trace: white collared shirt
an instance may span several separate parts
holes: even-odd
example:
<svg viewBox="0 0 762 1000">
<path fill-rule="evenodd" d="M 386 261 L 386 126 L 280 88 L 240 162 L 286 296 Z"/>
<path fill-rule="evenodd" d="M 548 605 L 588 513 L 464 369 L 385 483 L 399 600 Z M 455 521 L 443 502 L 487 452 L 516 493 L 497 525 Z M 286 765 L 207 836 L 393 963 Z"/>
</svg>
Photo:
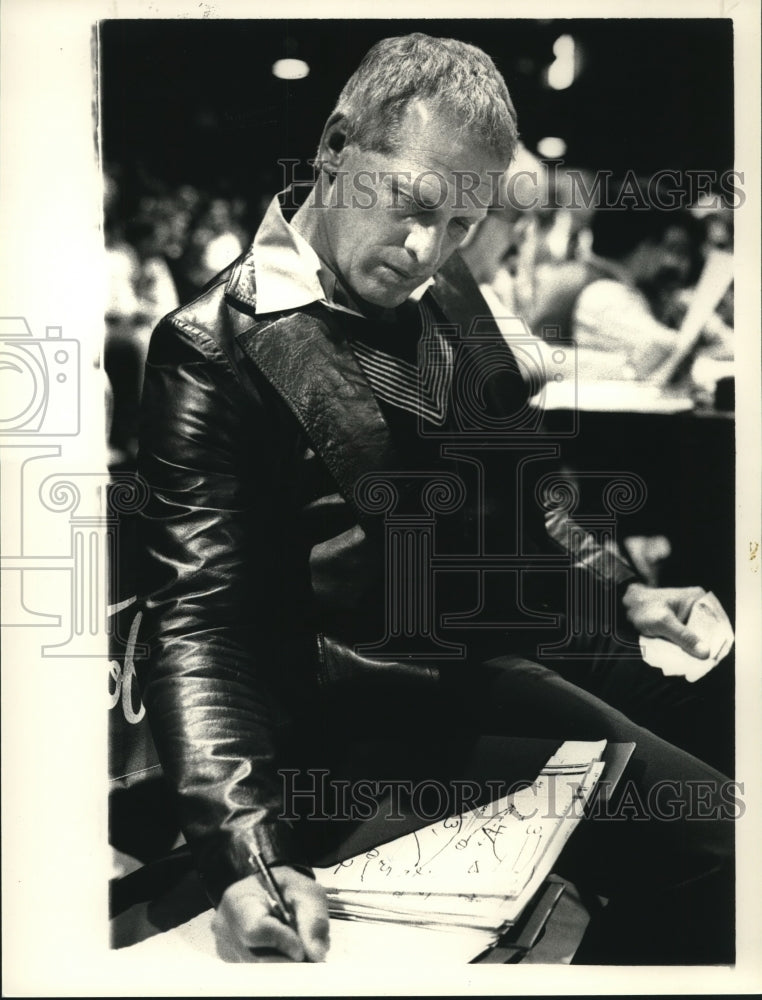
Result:
<svg viewBox="0 0 762 1000">
<path fill-rule="evenodd" d="M 591 254 L 589 259 L 601 273 L 600 277 L 584 288 L 578 297 L 573 316 L 574 339 L 581 350 L 604 352 L 612 367 L 625 373 L 624 377 L 643 379 L 656 369 L 675 348 L 678 342 L 676 331 L 662 324 L 654 317 L 646 297 L 634 284 L 626 269 L 617 263 Z"/>
</svg>

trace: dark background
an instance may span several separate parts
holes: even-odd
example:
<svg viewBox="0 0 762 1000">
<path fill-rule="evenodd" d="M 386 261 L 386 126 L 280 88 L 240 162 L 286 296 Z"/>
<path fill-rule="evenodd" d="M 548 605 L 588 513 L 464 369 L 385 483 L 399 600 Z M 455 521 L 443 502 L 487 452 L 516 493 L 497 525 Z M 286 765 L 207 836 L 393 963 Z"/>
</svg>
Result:
<svg viewBox="0 0 762 1000">
<path fill-rule="evenodd" d="M 570 166 L 645 174 L 661 169 L 727 170 L 733 167 L 733 39 L 730 19 L 517 19 L 418 20 L 109 20 L 100 24 L 101 133 L 105 162 L 118 164 L 125 180 L 143 186 L 157 180 L 170 184 L 192 183 L 223 195 L 254 196 L 278 189 L 282 174 L 275 161 L 286 156 L 306 159 L 314 154 L 322 126 L 342 86 L 368 48 L 381 37 L 418 30 L 473 42 L 489 52 L 506 78 L 517 109 L 521 134 L 532 151 L 542 136 L 562 136 L 567 144 L 566 161 Z M 582 55 L 582 71 L 569 89 L 555 92 L 542 83 L 543 70 L 553 61 L 553 41 L 563 33 L 572 34 Z M 286 82 L 271 75 L 272 62 L 288 55 L 306 60 L 312 70 L 306 79 Z"/>
</svg>

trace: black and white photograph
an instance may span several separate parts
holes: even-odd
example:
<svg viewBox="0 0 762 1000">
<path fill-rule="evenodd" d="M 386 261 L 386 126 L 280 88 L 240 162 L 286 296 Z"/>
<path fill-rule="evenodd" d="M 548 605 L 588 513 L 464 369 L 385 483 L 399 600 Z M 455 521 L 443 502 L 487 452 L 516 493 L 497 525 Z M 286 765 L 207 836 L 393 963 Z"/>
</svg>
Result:
<svg viewBox="0 0 762 1000">
<path fill-rule="evenodd" d="M 106 996 L 756 993 L 762 986 L 760 832 L 760 247 L 759 10 L 755 4 L 673 3 L 333 6 L 145 2 L 6 2 L 1 30 L 3 280 L 0 380 L 2 487 L 3 790 L 5 996 Z"/>
</svg>

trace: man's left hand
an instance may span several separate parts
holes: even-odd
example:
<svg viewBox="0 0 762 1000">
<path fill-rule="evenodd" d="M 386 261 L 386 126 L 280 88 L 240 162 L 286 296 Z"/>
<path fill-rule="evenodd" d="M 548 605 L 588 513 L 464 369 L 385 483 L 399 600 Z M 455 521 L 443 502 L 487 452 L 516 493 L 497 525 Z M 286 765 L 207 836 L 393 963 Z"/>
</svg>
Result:
<svg viewBox="0 0 762 1000">
<path fill-rule="evenodd" d="M 706 593 L 701 587 L 677 588 L 651 588 L 639 583 L 632 583 L 623 595 L 623 602 L 629 621 L 641 636 L 664 638 L 674 643 L 687 653 L 700 659 L 706 659 L 710 652 L 709 647 L 696 633 L 685 625 L 693 606 Z"/>
</svg>

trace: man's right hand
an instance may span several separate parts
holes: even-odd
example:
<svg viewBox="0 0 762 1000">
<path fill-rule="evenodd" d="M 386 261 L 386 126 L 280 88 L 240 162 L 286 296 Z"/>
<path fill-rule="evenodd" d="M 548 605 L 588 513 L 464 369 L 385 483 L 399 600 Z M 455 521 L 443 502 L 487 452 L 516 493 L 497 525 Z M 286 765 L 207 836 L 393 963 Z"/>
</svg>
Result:
<svg viewBox="0 0 762 1000">
<path fill-rule="evenodd" d="M 292 868 L 277 865 L 272 871 L 294 921 L 294 927 L 289 927 L 273 914 L 265 889 L 257 875 L 252 875 L 230 885 L 220 901 L 212 925 L 216 936 L 218 953 L 224 960 L 232 962 L 254 962 L 260 960 L 253 948 L 274 951 L 296 962 L 308 961 L 319 962 L 324 960 L 329 944 L 329 922 L 326 896 L 322 887 L 310 877 Z"/>
</svg>

